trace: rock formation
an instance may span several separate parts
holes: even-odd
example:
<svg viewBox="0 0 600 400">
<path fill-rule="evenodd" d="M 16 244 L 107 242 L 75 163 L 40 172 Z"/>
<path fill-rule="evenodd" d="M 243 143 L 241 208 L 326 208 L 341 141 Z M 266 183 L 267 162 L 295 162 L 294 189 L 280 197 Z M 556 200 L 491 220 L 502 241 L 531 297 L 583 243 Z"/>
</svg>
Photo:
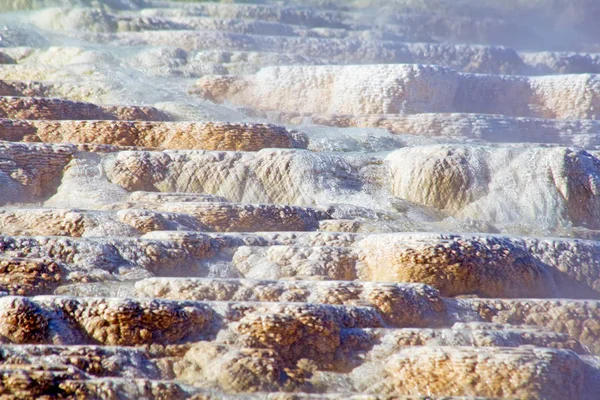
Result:
<svg viewBox="0 0 600 400">
<path fill-rule="evenodd" d="M 4 0 L 0 5 L 0 397 L 10 399 L 340 399 L 503 398 L 596 400 L 600 391 L 600 50 L 599 10 L 594 0 L 476 1 L 351 0 L 179 2 L 156 0 Z"/>
</svg>

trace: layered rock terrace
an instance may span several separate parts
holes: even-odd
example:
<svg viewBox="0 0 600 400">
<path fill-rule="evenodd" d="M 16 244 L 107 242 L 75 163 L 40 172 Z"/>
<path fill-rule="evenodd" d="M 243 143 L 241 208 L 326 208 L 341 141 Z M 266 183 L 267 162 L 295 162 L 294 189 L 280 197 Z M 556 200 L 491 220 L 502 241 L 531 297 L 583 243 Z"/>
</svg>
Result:
<svg viewBox="0 0 600 400">
<path fill-rule="evenodd" d="M 599 10 L 594 0 L 481 1 L 339 0 L 223 2 L 140 0 L 4 0 L 0 5 L 0 219 L 0 397 L 19 399 L 442 399 L 508 398 L 595 400 L 600 392 L 600 69 Z"/>
</svg>

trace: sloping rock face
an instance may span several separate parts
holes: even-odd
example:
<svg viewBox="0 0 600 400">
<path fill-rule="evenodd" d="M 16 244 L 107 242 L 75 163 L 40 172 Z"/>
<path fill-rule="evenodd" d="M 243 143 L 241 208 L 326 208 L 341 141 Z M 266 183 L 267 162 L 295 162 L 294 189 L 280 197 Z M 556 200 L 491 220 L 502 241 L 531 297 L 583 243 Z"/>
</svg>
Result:
<svg viewBox="0 0 600 400">
<path fill-rule="evenodd" d="M 471 113 L 486 114 L 497 113 L 512 117 L 530 117 L 564 119 L 597 119 L 594 109 L 599 104 L 600 86 L 597 76 L 588 74 L 557 76 L 525 77 L 460 73 L 448 68 L 427 65 L 405 64 L 386 65 L 312 66 L 265 67 L 253 75 L 229 76 L 207 76 L 200 79 L 196 85 L 198 94 L 206 98 L 219 102 L 227 99 L 237 104 L 267 111 L 277 110 L 307 114 L 342 114 L 357 115 L 443 113 Z M 291 94 L 300 92 L 301 96 Z"/>
<path fill-rule="evenodd" d="M 2 0 L 0 8 L 0 399 L 462 399 L 493 398 L 597 400 L 600 392 L 600 11 L 596 0 L 474 1 L 410 0 L 170 1 L 166 0 Z"/>
</svg>

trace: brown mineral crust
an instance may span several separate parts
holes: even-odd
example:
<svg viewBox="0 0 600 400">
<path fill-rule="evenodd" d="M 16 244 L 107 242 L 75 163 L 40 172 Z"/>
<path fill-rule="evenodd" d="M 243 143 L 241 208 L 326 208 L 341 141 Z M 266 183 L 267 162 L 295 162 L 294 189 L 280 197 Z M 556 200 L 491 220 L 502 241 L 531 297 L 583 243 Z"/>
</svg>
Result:
<svg viewBox="0 0 600 400">
<path fill-rule="evenodd" d="M 240 339 L 245 346 L 256 348 L 266 348 L 275 350 L 287 365 L 292 365 L 302 358 L 307 358 L 326 368 L 332 368 L 336 352 L 341 343 L 340 335 L 343 329 L 366 326 L 381 326 L 382 321 L 374 318 L 370 315 L 340 313 L 336 308 L 306 304 L 299 306 L 271 306 L 267 308 L 258 308 L 241 318 L 236 330 L 241 335 Z M 352 315 L 353 320 L 347 318 Z"/>
<path fill-rule="evenodd" d="M 154 183 L 166 178 L 168 173 L 168 169 L 173 160 L 166 154 L 153 154 L 145 152 L 138 157 L 131 153 L 120 153 L 117 155 L 118 159 L 113 167 L 107 171 L 107 175 L 110 181 L 119 185 L 131 192 L 138 191 L 144 191 L 153 192 L 158 191 Z"/>
<path fill-rule="evenodd" d="M 136 283 L 137 295 L 179 300 L 218 301 L 297 302 L 350 305 L 357 304 L 370 305 L 379 311 L 385 322 L 393 326 L 404 327 L 428 327 L 446 324 L 446 306 L 436 289 L 420 284 L 399 284 L 374 282 L 306 281 L 262 281 L 238 279 L 162 278 L 149 278 Z"/>
<path fill-rule="evenodd" d="M 58 300 L 53 303 L 58 307 L 68 306 L 65 310 L 73 320 L 80 324 L 81 329 L 94 340 L 105 345 L 111 345 L 130 346 L 155 343 L 174 343 L 196 337 L 204 331 L 212 318 L 212 312 L 210 308 L 202 305 L 190 305 L 167 302 L 127 300 L 114 301 L 90 298 L 86 301 L 76 300 L 65 301 Z"/>
<path fill-rule="evenodd" d="M 123 238 L 117 241 L 108 241 L 99 239 L 55 237 L 22 237 L 0 236 L 0 248 L 4 253 L 4 257 L 47 258 L 57 262 L 66 264 L 71 272 L 65 279 L 75 282 L 79 281 L 90 282 L 95 280 L 93 272 L 105 271 L 103 277 L 108 272 L 117 272 L 120 267 L 130 268 L 134 266 L 158 274 L 166 274 L 189 273 L 189 268 L 196 267 L 198 260 L 208 258 L 214 255 L 214 250 L 211 245 L 210 237 L 196 232 L 171 240 L 151 240 L 128 238 Z M 78 274 L 83 274 L 82 279 L 75 279 Z"/>
<path fill-rule="evenodd" d="M 52 365 L 59 365 L 67 367 L 72 366 L 85 373 L 95 377 L 118 377 L 124 375 L 144 379 L 173 379 L 172 365 L 175 361 L 181 359 L 186 353 L 189 347 L 188 345 L 159 345 L 155 344 L 148 346 L 125 347 L 115 346 L 111 347 L 92 345 L 67 346 L 45 345 L 17 345 L 5 346 L 0 353 L 3 364 L 26 365 L 41 365 L 50 360 Z"/>
<path fill-rule="evenodd" d="M 202 225 L 191 215 L 184 213 L 157 211 L 152 210 L 162 208 L 162 204 L 123 202 L 125 203 L 114 203 L 99 207 L 102 211 L 94 211 L 90 213 L 83 212 L 83 215 L 87 217 L 92 216 L 101 217 L 106 221 L 114 222 L 118 225 L 128 226 L 135 229 L 128 233 L 121 233 L 121 236 L 134 236 L 155 232 L 159 235 L 169 232 L 201 232 L 206 230 L 206 227 Z M 95 228 L 94 224 L 90 224 L 91 229 Z"/>
<path fill-rule="evenodd" d="M 291 378 L 286 372 L 293 372 L 285 364 L 277 352 L 269 349 L 245 348 L 236 349 L 204 342 L 198 342 L 192 346 L 182 359 L 173 366 L 178 380 L 200 387 L 211 385 L 217 386 L 223 390 L 230 393 L 271 391 L 277 391 L 295 386 L 299 383 Z"/>
<path fill-rule="evenodd" d="M 600 265 L 597 247 L 597 241 L 546 239 L 537 239 L 529 238 L 522 242 L 533 255 L 546 265 L 555 268 L 554 277 L 557 288 L 564 298 L 598 299 L 600 291 Z"/>
<path fill-rule="evenodd" d="M 30 296 L 34 295 L 51 293 L 62 281 L 62 269 L 56 262 L 46 259 L 4 258 L 0 258 L 0 290 L 4 291 L 11 295 L 26 295 Z"/>
<path fill-rule="evenodd" d="M 107 153 L 112 153 L 122 151 L 141 151 L 145 149 L 138 147 L 110 145 L 106 144 L 82 143 L 74 143 L 73 146 L 77 151 L 92 153 L 100 153 L 98 154 Z"/>
<path fill-rule="evenodd" d="M 268 124 L 258 124 L 215 122 L 198 123 L 194 122 L 178 122 L 174 123 L 129 121 L 38 121 L 18 122 L 14 120 L 4 120 L 5 137 L 16 138 L 21 137 L 29 141 L 41 141 L 49 143 L 90 143 L 165 149 L 194 149 L 240 151 L 256 151 L 266 148 L 290 148 L 299 146 L 294 139 L 293 133 L 280 126 Z M 136 119 L 148 119 L 138 115 Z"/>
<path fill-rule="evenodd" d="M 36 297 L 31 299 L 20 297 L 3 297 L 2 302 L 2 322 L 0 332 L 4 339 L 12 343 L 45 344 L 50 336 L 55 343 L 81 344 L 96 343 L 112 346 L 132 346 L 148 344 L 174 344 L 198 339 L 208 333 L 213 315 L 212 309 L 206 304 L 174 302 L 151 300 L 136 300 L 101 298 Z"/>
<path fill-rule="evenodd" d="M 64 238 L 42 238 L 22 237 L 0 236 L 0 250 L 2 250 L 4 257 L 49 258 L 56 262 L 71 263 L 77 258 L 77 242 Z"/>
<path fill-rule="evenodd" d="M 122 209 L 116 213 L 116 218 L 121 222 L 132 227 L 138 232 L 143 234 L 151 232 L 162 231 L 206 231 L 210 228 L 200 222 L 193 216 L 187 213 L 154 211 L 149 209 L 127 209 Z M 125 206 L 139 207 L 159 209 L 164 207 L 163 203 L 159 203 L 155 206 L 150 203 L 141 204 L 137 203 L 134 204 L 130 203 L 125 204 L 121 203 L 113 205 L 116 209 Z"/>
<path fill-rule="evenodd" d="M 171 118 L 169 114 L 154 107 L 148 106 L 128 106 L 117 105 L 113 106 L 102 106 L 103 110 L 110 115 L 113 115 L 117 118 L 108 118 L 113 119 L 128 121 L 169 121 Z"/>
<path fill-rule="evenodd" d="M 353 220 L 347 220 L 333 219 L 331 220 L 325 220 L 320 222 L 319 227 L 319 231 L 330 232 L 342 232 L 359 233 L 357 232 L 365 233 L 363 229 L 364 224 L 359 221 Z"/>
<path fill-rule="evenodd" d="M 476 396 L 510 398 L 514 397 L 531 399 L 564 398 L 579 399 L 584 381 L 584 366 L 576 354 L 570 351 L 533 348 L 521 348 L 517 349 L 499 348 L 439 347 L 409 347 L 403 349 L 386 361 L 383 374 L 377 378 L 392 393 L 407 395 L 417 395 L 425 393 L 433 395 Z"/>
<path fill-rule="evenodd" d="M 131 398 L 145 398 L 161 400 L 183 399 L 187 397 L 187 391 L 175 382 L 138 379 L 122 379 L 112 378 L 110 379 L 90 379 L 84 380 L 80 379 L 64 380 L 58 386 L 58 390 L 67 394 L 66 398 L 97 399 L 119 399 L 124 397 Z"/>
<path fill-rule="evenodd" d="M 485 321 L 497 323 L 507 323 L 513 325 L 528 325 L 537 326 L 557 332 L 567 334 L 589 348 L 593 354 L 600 354 L 600 305 L 598 301 L 588 300 L 558 300 L 551 299 L 547 300 L 537 299 L 533 300 L 489 299 L 470 299 L 466 300 L 458 300 L 458 304 L 464 306 L 466 310 L 474 310 Z"/>
<path fill-rule="evenodd" d="M 31 120 L 140 120 L 148 121 L 160 120 L 168 120 L 169 118 L 164 112 L 160 111 L 153 107 L 131 106 L 98 106 L 94 104 L 50 98 L 32 97 L 20 97 L 0 96 L 0 118 L 5 118 Z"/>
<path fill-rule="evenodd" d="M 142 233 L 147 233 L 153 231 L 159 231 L 168 230 L 168 222 L 162 214 L 148 210 L 122 210 L 117 214 L 120 221 L 131 226 L 138 231 Z"/>
<path fill-rule="evenodd" d="M 157 7 L 145 1 L 74 1 L 73 7 L 57 7 L 56 0 L 5 0 L 0 9 L 20 11 L 0 18 L 0 92 L 0 271 L 0 399 L 93 399 L 356 400 L 501 398 L 595 400 L 600 389 L 600 127 L 600 54 L 574 52 L 599 50 L 596 0 L 482 1 L 290 0 L 289 4 L 233 4 L 228 0 Z M 274 124 L 278 121 L 300 125 L 307 134 Z M 329 129 L 313 125 L 388 129 Z M 531 51 L 501 47 L 508 42 Z M 180 90 L 200 78 L 187 94 Z"/>
<path fill-rule="evenodd" d="M 186 343 L 182 344 L 169 344 L 165 345 L 157 344 L 153 344 L 136 347 L 136 351 L 142 351 L 149 360 L 151 365 L 155 366 L 160 375 L 164 379 L 176 379 L 175 369 L 175 365 L 178 361 L 182 360 L 192 345 L 192 343 Z"/>
<path fill-rule="evenodd" d="M 8 96 L 31 97 L 43 97 L 48 94 L 48 87 L 42 83 L 36 82 L 14 81 L 0 80 L 0 96 Z"/>
<path fill-rule="evenodd" d="M 0 205 L 9 202 L 38 200 L 51 196 L 59 185 L 63 170 L 73 156 L 74 150 L 71 146 L 63 145 L 29 144 L 10 143 L 0 143 L 0 156 L 3 160 L 0 164 L 0 179 L 3 174 L 10 184 L 5 186 L 6 191 L 0 192 Z M 11 187 L 14 188 L 15 194 L 11 194 Z"/>
<path fill-rule="evenodd" d="M 317 229 L 319 220 L 329 218 L 326 212 L 306 207 L 274 205 L 264 205 L 221 203 L 206 203 L 167 203 L 162 206 L 161 210 L 172 212 L 183 212 L 194 216 L 202 226 L 211 231 L 230 232 L 275 231 L 305 231 Z"/>
<path fill-rule="evenodd" d="M 37 135 L 36 130 L 28 121 L 21 120 L 0 118 L 0 139 L 8 141 L 40 142 L 41 141 Z"/>
<path fill-rule="evenodd" d="M 314 313 L 321 315 L 325 315 L 327 319 L 331 319 L 341 329 L 359 328 L 358 329 L 381 327 L 384 323 L 379 313 L 374 308 L 367 305 L 332 305 L 312 303 L 314 304 L 308 304 L 287 302 L 283 303 L 259 302 L 211 302 L 210 304 L 217 313 L 222 316 L 223 320 L 235 328 L 234 331 L 238 331 L 236 327 L 238 322 L 247 315 L 252 315 L 256 316 L 265 315 L 279 315 L 296 316 Z"/>
<path fill-rule="evenodd" d="M 72 398 L 74 392 L 66 388 L 61 387 L 63 383 L 70 380 L 75 381 L 85 380 L 88 377 L 83 373 L 75 368 L 71 367 L 48 367 L 41 364 L 35 365 L 15 365 L 5 364 L 0 370 L 0 395 L 4 399 L 28 399 L 32 398 L 41 399 L 63 399 Z"/>
<path fill-rule="evenodd" d="M 37 304 L 25 297 L 5 297 L 0 300 L 0 334 L 3 340 L 12 343 L 22 344 L 33 343 L 45 343 L 49 328 L 47 319 Z"/>
<path fill-rule="evenodd" d="M 217 103 L 221 103 L 242 90 L 248 86 L 243 80 L 233 76 L 211 76 L 206 79 L 202 79 L 189 91 L 206 99 Z"/>
<path fill-rule="evenodd" d="M 323 315 L 313 315 L 306 313 L 309 315 L 287 315 L 283 314 L 247 315 L 240 321 L 239 332 L 247 338 L 244 342 L 249 347 L 259 348 L 264 347 L 275 350 L 283 359 L 290 363 L 301 358 L 310 358 L 322 363 L 330 362 L 337 348 L 340 344 L 339 329 L 335 322 Z"/>
<path fill-rule="evenodd" d="M 81 237 L 85 232 L 87 225 L 93 225 L 89 219 L 89 216 L 77 211 L 65 210 L 0 210 L 0 228 L 3 234 L 10 235 L 18 235 L 62 236 Z"/>
<path fill-rule="evenodd" d="M 117 119 L 104 111 L 101 107 L 88 103 L 81 103 L 56 99 L 43 98 L 13 97 L 6 97 L 0 97 L 0 116 L 4 118 L 23 119 L 29 120 L 34 119 Z"/>
<path fill-rule="evenodd" d="M 392 326 L 405 327 L 423 327 L 440 326 L 445 325 L 447 320 L 446 313 L 446 307 L 438 291 L 433 288 L 426 285 L 418 285 L 410 286 L 378 283 L 380 284 L 365 285 L 368 289 L 366 296 L 366 300 L 376 308 L 381 314 L 384 320 Z"/>
<path fill-rule="evenodd" d="M 551 297 L 554 292 L 554 284 L 552 276 L 533 256 L 523 249 L 511 246 L 508 242 L 504 246 L 479 240 L 454 238 L 449 240 L 441 240 L 430 243 L 416 241 L 396 242 L 392 239 L 388 241 L 366 239 L 359 245 L 362 250 L 358 267 L 360 279 L 368 280 L 426 283 L 439 290 L 443 296 L 451 296 L 471 294 L 487 297 Z"/>
</svg>

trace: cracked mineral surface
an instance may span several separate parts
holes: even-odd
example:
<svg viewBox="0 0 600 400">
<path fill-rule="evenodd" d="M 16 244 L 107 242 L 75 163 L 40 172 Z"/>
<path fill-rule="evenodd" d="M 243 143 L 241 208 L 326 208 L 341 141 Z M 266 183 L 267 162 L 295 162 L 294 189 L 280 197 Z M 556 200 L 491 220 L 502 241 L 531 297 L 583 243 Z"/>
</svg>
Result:
<svg viewBox="0 0 600 400">
<path fill-rule="evenodd" d="M 600 9 L 597 0 L 222 0 L 0 0 L 0 399 L 267 399 L 271 400 L 466 399 L 597 400 L 600 396 Z"/>
</svg>

